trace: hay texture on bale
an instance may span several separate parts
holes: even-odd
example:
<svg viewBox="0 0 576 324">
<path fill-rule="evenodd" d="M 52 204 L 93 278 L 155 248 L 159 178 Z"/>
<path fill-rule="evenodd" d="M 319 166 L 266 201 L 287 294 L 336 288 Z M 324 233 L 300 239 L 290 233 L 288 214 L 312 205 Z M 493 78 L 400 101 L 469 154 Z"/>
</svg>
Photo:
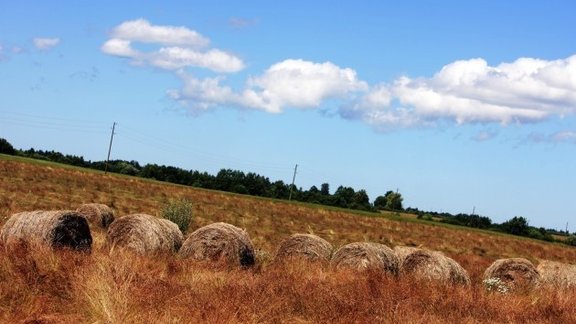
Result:
<svg viewBox="0 0 576 324">
<path fill-rule="evenodd" d="M 6 245 L 23 241 L 29 243 L 47 245 L 54 248 L 60 248 L 65 247 L 77 250 L 91 250 L 92 238 L 89 226 L 85 218 L 74 211 L 32 211 L 19 213 L 12 215 L 2 228 L 0 232 L 0 240 Z"/>
<path fill-rule="evenodd" d="M 420 249 L 416 249 L 405 255 L 405 256 L 400 266 L 400 275 L 409 275 L 428 280 L 439 281 L 454 284 L 460 284 L 469 285 L 471 282 L 467 271 L 463 268 L 454 260 L 439 252 Z M 409 252 L 405 250 L 404 252 Z"/>
<path fill-rule="evenodd" d="M 246 231 L 228 223 L 218 222 L 202 227 L 191 233 L 182 246 L 179 253 L 182 258 L 191 258 L 200 261 L 225 262 L 226 264 L 234 266 L 249 267 L 255 265 L 255 255 L 253 246 L 248 234 Z"/>
<path fill-rule="evenodd" d="M 183 239 L 183 235 L 176 224 L 168 220 L 145 214 L 132 214 L 118 218 L 109 226 L 106 237 L 107 243 L 112 250 L 119 247 L 128 249 L 140 254 L 146 255 L 151 254 L 177 252 L 182 244 Z"/>
<path fill-rule="evenodd" d="M 540 280 L 539 282 L 543 285 L 551 286 L 558 289 L 565 289 L 576 288 L 576 265 L 544 260 L 539 263 L 537 267 L 537 270 L 540 275 Z"/>
<path fill-rule="evenodd" d="M 279 261 L 292 258 L 299 258 L 311 261 L 322 261 L 329 262 L 330 260 L 333 249 L 332 245 L 327 241 L 313 234 L 295 234 L 282 241 L 276 253 L 275 260 Z"/>
<path fill-rule="evenodd" d="M 540 275 L 536 268 L 529 260 L 522 258 L 509 258 L 507 259 L 500 259 L 493 262 L 484 272 L 484 280 L 487 280 L 496 278 L 505 284 L 508 288 L 513 290 L 518 289 L 523 289 L 531 287 L 539 283 Z"/>
<path fill-rule="evenodd" d="M 86 218 L 89 223 L 97 226 L 101 228 L 106 229 L 114 221 L 115 217 L 114 211 L 111 208 L 104 204 L 94 203 L 87 203 L 89 204 L 84 204 L 77 208 L 76 212 Z"/>
<path fill-rule="evenodd" d="M 399 266 L 400 267 L 407 256 L 413 252 L 420 250 L 420 249 L 416 247 L 402 246 L 398 246 L 394 247 L 394 252 L 398 258 Z"/>
<path fill-rule="evenodd" d="M 387 273 L 396 275 L 398 272 L 398 260 L 393 250 L 384 244 L 367 242 L 355 242 L 343 246 L 335 252 L 332 258 L 331 263 L 334 268 L 339 269 L 346 268 L 358 270 L 365 270 L 370 269 L 381 270 Z"/>
</svg>

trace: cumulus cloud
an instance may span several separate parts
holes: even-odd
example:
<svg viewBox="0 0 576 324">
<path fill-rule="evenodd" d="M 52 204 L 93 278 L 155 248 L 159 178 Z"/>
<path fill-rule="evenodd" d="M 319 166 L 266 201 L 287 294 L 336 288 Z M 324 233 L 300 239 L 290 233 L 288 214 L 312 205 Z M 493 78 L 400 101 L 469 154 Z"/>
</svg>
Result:
<svg viewBox="0 0 576 324">
<path fill-rule="evenodd" d="M 35 47 L 41 50 L 48 50 L 56 46 L 60 43 L 60 39 L 58 38 L 34 38 L 33 41 Z"/>
<path fill-rule="evenodd" d="M 272 65 L 261 75 L 249 78 L 243 90 L 235 92 L 231 88 L 220 85 L 222 78 L 210 78 L 203 80 L 198 80 L 187 74 L 180 74 L 184 84 L 183 89 L 170 91 L 170 96 L 183 102 L 194 101 L 196 106 L 200 100 L 202 109 L 219 105 L 232 105 L 261 110 L 272 113 L 279 113 L 287 108 L 308 109 L 319 108 L 327 99 L 339 99 L 344 100 L 355 92 L 367 90 L 368 86 L 365 82 L 359 80 L 354 70 L 347 68 L 341 68 L 330 62 L 318 63 L 302 60 L 289 59 Z"/>
<path fill-rule="evenodd" d="M 188 46 L 200 48 L 208 46 L 210 41 L 206 38 L 195 31 L 182 26 L 159 26 L 151 25 L 146 19 L 136 19 L 138 20 L 127 21 L 122 23 L 113 30 L 112 35 L 113 38 L 121 39 L 145 43 L 153 43 L 165 45 Z"/>
<path fill-rule="evenodd" d="M 245 68 L 244 62 L 237 56 L 210 46 L 210 40 L 197 32 L 182 26 L 154 25 L 143 19 L 122 22 L 112 30 L 110 37 L 101 47 L 102 53 L 127 59 L 134 65 L 155 67 L 173 72 L 182 80 L 182 87 L 168 91 L 168 95 L 182 104 L 200 111 L 220 107 L 230 107 L 259 110 L 271 113 L 281 113 L 287 109 L 328 110 L 337 111 L 342 118 L 361 121 L 379 130 L 455 124 L 520 124 L 541 122 L 553 117 L 573 116 L 576 112 L 576 55 L 564 59 L 546 60 L 535 58 L 520 58 L 514 61 L 491 65 L 482 57 L 452 62 L 442 67 L 430 77 L 417 77 L 403 76 L 391 81 L 371 85 L 360 79 L 354 69 L 341 67 L 331 62 L 320 63 L 299 59 L 286 59 L 271 65 L 259 74 L 248 77 L 244 83 L 233 89 L 224 74 L 237 73 Z M 205 69 L 215 72 L 217 76 L 200 79 L 189 68 Z M 485 132 L 477 135 L 475 139 L 480 141 L 492 138 L 496 133 Z M 569 141 L 571 133 L 558 135 L 558 141 Z M 57 40 L 42 43 L 47 47 L 57 44 Z M 238 19 L 230 22 L 242 25 L 245 21 Z"/>
<path fill-rule="evenodd" d="M 111 36 L 101 47 L 101 51 L 106 54 L 131 59 L 132 64 L 144 66 L 151 66 L 168 70 L 176 70 L 189 67 L 205 68 L 220 73 L 231 73 L 240 71 L 244 68 L 244 64 L 240 58 L 219 49 L 206 49 L 211 41 L 198 33 L 185 27 L 152 25 L 144 19 L 123 22 L 112 31 Z M 154 50 L 140 51 L 134 47 L 134 43 L 144 43 L 158 46 Z"/>
<path fill-rule="evenodd" d="M 538 122 L 553 116 L 564 116 L 576 113 L 576 56 L 550 61 L 530 58 L 521 58 L 511 63 L 503 63 L 493 67 L 481 58 L 453 62 L 445 66 L 431 78 L 417 78 L 401 77 L 389 85 L 373 87 L 362 100 L 344 106 L 341 110 L 342 117 L 360 118 L 371 124 L 381 127 L 433 124 L 442 120 L 452 121 L 458 124 L 473 123 L 497 123 L 501 124 Z M 373 100 L 382 94 L 386 94 L 382 100 Z"/>
</svg>

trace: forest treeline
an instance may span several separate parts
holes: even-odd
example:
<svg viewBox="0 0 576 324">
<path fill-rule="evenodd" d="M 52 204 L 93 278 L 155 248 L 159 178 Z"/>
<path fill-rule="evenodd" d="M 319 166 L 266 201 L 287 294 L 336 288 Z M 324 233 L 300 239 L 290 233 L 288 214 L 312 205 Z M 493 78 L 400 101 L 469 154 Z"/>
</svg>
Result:
<svg viewBox="0 0 576 324">
<path fill-rule="evenodd" d="M 313 186 L 306 190 L 279 180 L 273 181 L 266 177 L 255 173 L 229 169 L 222 169 L 215 175 L 195 170 L 186 170 L 178 167 L 152 164 L 141 165 L 136 161 L 114 160 L 108 161 L 88 161 L 80 156 L 69 155 L 53 151 L 36 150 L 32 148 L 25 150 L 16 149 L 6 140 L 0 137 L 0 153 L 19 156 L 105 171 L 195 187 L 277 199 L 292 200 L 329 206 L 373 212 L 378 212 L 382 210 L 415 214 L 420 219 L 501 232 L 548 241 L 556 241 L 558 236 L 566 236 L 560 241 L 576 247 L 576 235 L 567 232 L 530 226 L 526 218 L 519 216 L 513 218 L 501 224 L 493 223 L 489 217 L 471 214 L 452 214 L 444 212 L 422 211 L 416 208 L 404 208 L 402 195 L 398 192 L 388 191 L 383 195 L 376 197 L 372 203 L 365 189 L 356 190 L 350 187 L 340 186 L 332 193 L 329 183 L 322 183 L 319 187 Z"/>
</svg>

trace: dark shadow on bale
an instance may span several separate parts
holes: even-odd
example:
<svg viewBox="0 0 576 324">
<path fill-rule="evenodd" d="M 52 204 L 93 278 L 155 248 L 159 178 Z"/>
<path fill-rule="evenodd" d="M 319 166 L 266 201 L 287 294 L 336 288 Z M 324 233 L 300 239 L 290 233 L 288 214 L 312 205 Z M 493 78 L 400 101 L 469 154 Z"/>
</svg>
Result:
<svg viewBox="0 0 576 324">
<path fill-rule="evenodd" d="M 105 229 L 114 221 L 115 217 L 114 211 L 111 208 L 104 204 L 94 203 L 90 203 L 88 204 L 84 204 L 77 208 L 75 211 L 87 219 L 89 223 Z"/>
<path fill-rule="evenodd" d="M 383 244 L 366 242 L 358 242 L 345 245 L 336 251 L 332 257 L 331 264 L 334 268 L 339 269 L 348 268 L 358 270 L 381 270 L 388 273 L 396 275 L 398 272 L 398 260 L 393 250 Z"/>
<path fill-rule="evenodd" d="M 252 243 L 247 232 L 237 227 L 226 223 L 221 222 L 208 225 L 198 229 L 191 234 L 183 244 L 179 253 L 182 258 L 190 258 L 201 261 L 209 261 L 224 262 L 230 265 L 245 267 L 252 267 L 255 263 L 255 255 Z"/>
<path fill-rule="evenodd" d="M 144 255 L 151 254 L 177 252 L 182 244 L 183 236 L 176 224 L 168 220 L 159 218 L 145 214 L 133 214 L 118 218 L 109 226 L 106 237 L 107 243 L 112 250 L 118 247 L 129 249 L 137 253 Z"/>
<path fill-rule="evenodd" d="M 540 276 L 534 265 L 529 260 L 522 258 L 511 258 L 507 259 L 500 259 L 491 264 L 486 270 L 484 274 L 484 279 L 498 278 L 508 286 L 511 290 L 529 288 L 537 284 L 540 278 Z"/>
<path fill-rule="evenodd" d="M 538 282 L 544 286 L 550 286 L 557 289 L 571 289 L 576 288 L 576 265 L 569 264 L 551 261 L 543 260 L 538 265 L 537 270 L 540 276 L 540 281 Z"/>
<path fill-rule="evenodd" d="M 90 251 L 92 243 L 92 236 L 86 219 L 74 211 L 33 211 L 31 212 L 24 212 L 12 215 L 9 220 L 5 223 L 0 232 L 0 240 L 7 245 L 21 240 L 29 243 L 46 244 L 54 248 L 60 248 L 64 247 L 76 250 L 81 250 Z"/>
<path fill-rule="evenodd" d="M 470 285 L 471 282 L 467 271 L 463 268 L 454 260 L 439 252 L 420 249 L 416 249 L 404 256 L 403 262 L 400 266 L 400 275 L 413 276 L 422 279 L 444 282 L 454 284 L 459 284 Z M 408 252 L 406 249 L 404 252 Z"/>
<path fill-rule="evenodd" d="M 327 241 L 313 234 L 295 234 L 282 241 L 276 253 L 275 260 L 278 261 L 294 258 L 299 258 L 311 261 L 321 261 L 329 262 L 330 260 L 333 249 L 332 245 Z"/>
</svg>

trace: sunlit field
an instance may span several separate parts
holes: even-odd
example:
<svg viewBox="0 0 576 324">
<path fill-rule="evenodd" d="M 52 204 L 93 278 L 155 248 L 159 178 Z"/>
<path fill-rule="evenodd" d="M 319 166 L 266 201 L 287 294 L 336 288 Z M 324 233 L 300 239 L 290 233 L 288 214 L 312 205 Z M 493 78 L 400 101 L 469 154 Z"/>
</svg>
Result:
<svg viewBox="0 0 576 324">
<path fill-rule="evenodd" d="M 13 213 L 41 209 L 75 209 L 81 204 L 91 202 L 103 203 L 115 209 L 117 217 L 137 212 L 158 215 L 163 205 L 170 200 L 184 198 L 194 203 L 194 219 L 188 232 L 214 222 L 227 222 L 248 231 L 256 251 L 256 267 L 244 270 L 218 264 L 204 264 L 167 255 L 145 257 L 121 250 L 111 254 L 105 244 L 105 231 L 95 228 L 91 230 L 94 241 L 91 253 L 52 250 L 48 248 L 23 244 L 9 249 L 0 244 L 0 322 L 76 323 L 81 322 L 100 323 L 155 322 L 159 323 L 202 322 L 212 323 L 259 322 L 304 323 L 312 322 L 459 323 L 495 322 L 500 323 L 576 323 L 575 291 L 544 286 L 516 293 L 503 294 L 487 291 L 482 282 L 483 271 L 497 258 L 524 257 L 536 264 L 543 260 L 573 263 L 576 258 L 576 249 L 567 246 L 483 231 L 419 221 L 408 215 L 361 213 L 312 205 L 265 199 L 198 189 L 4 156 L 0 156 L 0 227 Z M 297 261 L 286 263 L 273 263 L 276 249 L 281 241 L 294 233 L 313 233 L 327 240 L 336 247 L 352 242 L 365 241 L 382 243 L 392 247 L 401 245 L 421 247 L 440 251 L 454 259 L 468 271 L 472 284 L 468 287 L 419 280 L 372 271 L 362 272 L 332 269 L 328 264 Z"/>
</svg>

